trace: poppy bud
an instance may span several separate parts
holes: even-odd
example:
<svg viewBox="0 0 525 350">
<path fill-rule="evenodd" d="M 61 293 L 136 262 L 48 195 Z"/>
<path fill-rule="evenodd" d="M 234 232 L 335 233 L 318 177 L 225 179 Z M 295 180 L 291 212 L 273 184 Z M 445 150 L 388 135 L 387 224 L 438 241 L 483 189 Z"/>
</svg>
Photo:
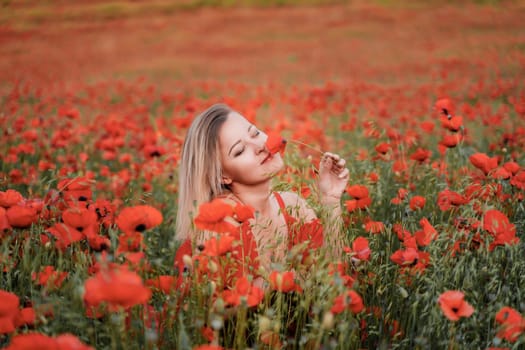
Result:
<svg viewBox="0 0 525 350">
<path fill-rule="evenodd" d="M 271 325 L 271 321 L 268 317 L 264 316 L 260 316 L 259 319 L 259 332 L 263 333 L 264 332 L 270 329 Z"/>
<path fill-rule="evenodd" d="M 322 323 L 321 326 L 323 329 L 328 330 L 332 329 L 334 325 L 334 316 L 332 312 L 326 312 L 323 317 Z"/>
</svg>

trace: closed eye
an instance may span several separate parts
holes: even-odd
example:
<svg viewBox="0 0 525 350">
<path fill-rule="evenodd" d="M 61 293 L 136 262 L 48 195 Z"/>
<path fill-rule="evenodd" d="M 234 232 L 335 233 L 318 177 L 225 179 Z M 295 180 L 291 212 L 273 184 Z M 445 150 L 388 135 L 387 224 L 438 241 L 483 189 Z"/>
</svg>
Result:
<svg viewBox="0 0 525 350">
<path fill-rule="evenodd" d="M 245 147 L 242 147 L 242 148 L 238 150 L 234 153 L 234 157 L 240 156 L 244 151 Z"/>
</svg>

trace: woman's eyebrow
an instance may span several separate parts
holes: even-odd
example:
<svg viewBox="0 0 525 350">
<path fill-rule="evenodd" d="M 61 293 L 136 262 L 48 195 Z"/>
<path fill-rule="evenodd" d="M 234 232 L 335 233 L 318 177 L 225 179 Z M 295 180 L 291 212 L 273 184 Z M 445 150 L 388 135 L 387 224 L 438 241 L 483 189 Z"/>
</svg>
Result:
<svg viewBox="0 0 525 350">
<path fill-rule="evenodd" d="M 241 142 L 241 140 L 239 140 L 235 142 L 231 147 L 228 153 L 228 155 L 230 155 L 232 150 L 237 144 Z M 250 133 L 250 131 L 253 126 L 253 124 L 249 124 L 251 125 L 248 128 L 248 133 Z"/>
</svg>

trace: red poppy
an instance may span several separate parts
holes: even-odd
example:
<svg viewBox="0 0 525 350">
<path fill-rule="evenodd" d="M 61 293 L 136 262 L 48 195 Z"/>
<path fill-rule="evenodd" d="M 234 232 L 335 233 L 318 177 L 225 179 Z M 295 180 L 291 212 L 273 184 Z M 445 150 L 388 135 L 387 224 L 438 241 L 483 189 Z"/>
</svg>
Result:
<svg viewBox="0 0 525 350">
<path fill-rule="evenodd" d="M 449 116 L 453 115 L 455 111 L 455 107 L 453 102 L 448 98 L 442 98 L 438 100 L 437 100 L 434 106 L 434 109 L 438 111 L 441 115 L 445 116 Z"/>
<path fill-rule="evenodd" d="M 484 172 L 485 175 L 487 175 L 493 170 L 497 168 L 498 164 L 498 158 L 496 157 L 492 157 L 492 158 L 483 153 L 475 153 L 469 157 L 470 162 L 476 167 Z"/>
<path fill-rule="evenodd" d="M 463 118 L 460 116 L 442 116 L 441 119 L 441 123 L 442 127 L 450 131 L 455 132 L 459 131 L 463 125 Z"/>
<path fill-rule="evenodd" d="M 65 333 L 67 334 L 62 334 L 56 337 L 55 339 L 57 346 L 57 350 L 94 350 L 94 348 L 85 344 L 77 337 L 71 334 Z"/>
<path fill-rule="evenodd" d="M 514 309 L 507 306 L 503 306 L 498 312 L 495 317 L 496 322 L 501 326 L 497 334 L 497 338 L 504 339 L 510 342 L 515 342 L 519 338 L 521 334 L 525 332 L 525 320 L 519 312 Z"/>
<path fill-rule="evenodd" d="M 92 199 L 92 187 L 95 181 L 85 176 L 81 177 L 77 177 L 72 179 L 64 179 L 60 181 L 57 185 L 57 189 L 62 193 L 66 202 L 71 202 L 75 203 L 80 202 L 85 202 Z"/>
<path fill-rule="evenodd" d="M 372 234 L 377 234 L 382 233 L 385 227 L 383 222 L 379 221 L 374 221 L 370 220 L 365 223 L 365 231 Z"/>
<path fill-rule="evenodd" d="M 204 242 L 204 248 L 201 254 L 212 257 L 225 255 L 227 253 L 232 251 L 235 238 L 233 235 L 225 234 L 218 237 L 212 237 Z"/>
<path fill-rule="evenodd" d="M 484 229 L 494 235 L 496 235 L 500 233 L 509 232 L 514 234 L 516 231 L 515 225 L 511 223 L 506 215 L 500 211 L 495 209 L 492 209 L 485 212 L 483 218 L 483 229 Z"/>
<path fill-rule="evenodd" d="M 369 197 L 369 191 L 367 187 L 363 185 L 353 185 L 346 188 L 346 192 L 351 196 L 356 199 L 359 199 Z"/>
<path fill-rule="evenodd" d="M 9 223 L 11 227 L 18 228 L 26 228 L 30 226 L 38 221 L 38 214 L 36 209 L 32 207 L 23 205 L 13 205 L 6 210 L 6 216 Z"/>
<path fill-rule="evenodd" d="M 350 254 L 351 254 L 352 258 L 352 259 L 359 260 L 363 260 L 368 261 L 370 257 L 371 251 L 369 247 L 369 242 L 367 238 L 360 236 L 355 239 L 352 244 L 352 248 L 351 249 L 347 247 L 346 247 L 345 251 Z"/>
<path fill-rule="evenodd" d="M 57 345 L 56 340 L 43 334 L 37 333 L 29 333 L 25 334 L 19 334 L 15 336 L 11 339 L 10 345 L 5 350 L 31 350 L 35 349 L 35 344 L 38 344 L 38 350 L 57 350 Z M 63 349 L 62 347 L 58 349 Z"/>
<path fill-rule="evenodd" d="M 37 284 L 45 287 L 51 289 L 58 289 L 62 284 L 64 280 L 68 275 L 68 272 L 60 272 L 55 270 L 53 266 L 45 266 L 42 271 L 38 273 L 34 272 L 32 274 L 32 279 L 38 282 Z"/>
<path fill-rule="evenodd" d="M 206 230 L 218 233 L 227 233 L 225 232 L 235 233 L 239 225 L 233 218 L 234 214 L 234 207 L 220 198 L 216 198 L 210 202 L 204 203 L 199 206 L 198 214 L 194 219 L 195 226 L 202 230 Z"/>
<path fill-rule="evenodd" d="M 452 191 L 448 189 L 445 189 L 438 194 L 438 205 L 442 211 L 446 211 L 453 207 L 455 207 L 466 204 L 469 202 L 468 198 L 456 192 Z"/>
<path fill-rule="evenodd" d="M 410 157 L 410 159 L 417 161 L 421 163 L 425 162 L 427 160 L 431 157 L 432 153 L 430 150 L 427 150 L 422 148 L 418 148 Z"/>
<path fill-rule="evenodd" d="M 345 205 L 348 211 L 352 212 L 358 209 L 366 209 L 372 202 L 371 198 L 369 197 L 366 197 L 358 199 L 353 199 L 345 201 Z"/>
<path fill-rule="evenodd" d="M 383 155 L 385 155 L 391 149 L 391 145 L 388 143 L 381 143 L 377 145 L 376 144 L 375 150 L 379 153 Z"/>
<path fill-rule="evenodd" d="M 88 308 L 94 307 L 97 308 L 103 303 L 107 304 L 109 311 L 116 311 L 120 308 L 126 309 L 135 305 L 145 303 L 150 299 L 151 291 L 143 285 L 141 277 L 136 273 L 130 270 L 125 266 L 111 266 L 100 270 L 96 275 L 86 280 L 84 287 L 85 289 L 84 300 Z"/>
<path fill-rule="evenodd" d="M 116 253 L 116 255 L 126 252 L 135 252 L 140 250 L 144 248 L 144 242 L 143 244 L 144 236 L 140 233 L 135 233 L 131 234 L 123 234 L 119 235 L 119 244 Z"/>
<path fill-rule="evenodd" d="M 409 205 L 410 209 L 416 211 L 414 210 L 422 209 L 424 208 L 426 201 L 425 197 L 421 196 L 413 196 L 410 200 Z"/>
<path fill-rule="evenodd" d="M 521 168 L 519 164 L 513 161 L 508 161 L 510 162 L 506 162 L 503 166 L 505 169 L 511 173 L 511 175 L 515 175 Z"/>
<path fill-rule="evenodd" d="M 174 276 L 164 275 L 162 275 L 146 281 L 146 286 L 155 288 L 156 289 L 163 292 L 163 293 L 168 294 L 172 293 L 175 287 L 175 283 L 176 281 Z"/>
<path fill-rule="evenodd" d="M 6 214 L 6 210 L 4 207 L 0 207 L 0 240 L 1 238 L 3 233 L 11 229 L 11 225 L 10 225 Z"/>
<path fill-rule="evenodd" d="M 415 237 L 418 245 L 421 246 L 426 246 L 436 238 L 438 234 L 436 230 L 430 223 L 427 218 L 424 218 L 420 220 L 420 224 L 422 228 L 422 230 L 415 232 Z"/>
<path fill-rule="evenodd" d="M 419 257 L 419 253 L 418 253 L 417 249 L 412 248 L 408 248 L 405 250 L 398 250 L 391 255 L 390 259 L 395 263 L 401 266 L 413 266 L 416 264 Z"/>
<path fill-rule="evenodd" d="M 511 185 L 516 187 L 517 188 L 523 190 L 525 190 L 525 170 L 520 170 L 511 178 L 510 183 Z"/>
<path fill-rule="evenodd" d="M 0 334 L 12 333 L 15 329 L 15 320 L 18 315 L 19 311 L 19 298 L 14 294 L 0 289 L 0 300 L 3 300 L 0 304 Z"/>
<path fill-rule="evenodd" d="M 428 121 L 424 121 L 420 123 L 420 127 L 424 132 L 429 133 L 429 134 L 433 132 L 435 125 L 433 122 Z"/>
<path fill-rule="evenodd" d="M 35 310 L 31 307 L 25 307 L 20 310 L 16 318 L 15 319 L 15 327 L 29 326 L 33 326 L 35 324 L 36 316 Z"/>
<path fill-rule="evenodd" d="M 256 306 L 262 301 L 264 297 L 264 293 L 262 289 L 258 287 L 251 284 L 246 277 L 238 278 L 233 288 L 224 291 L 223 294 L 224 301 L 229 305 L 238 306 L 245 300 L 247 306 L 250 307 Z"/>
<path fill-rule="evenodd" d="M 457 146 L 462 140 L 463 138 L 461 134 L 447 134 L 449 135 L 444 135 L 439 143 L 439 145 L 440 145 L 446 148 L 453 148 Z"/>
<path fill-rule="evenodd" d="M 74 228 L 78 231 L 84 233 L 85 230 L 90 229 L 96 232 L 98 224 L 97 220 L 98 218 L 96 213 L 92 210 L 88 209 L 84 207 L 75 206 L 67 209 L 62 212 L 62 216 L 63 222 L 69 226 Z"/>
<path fill-rule="evenodd" d="M 268 149 L 269 153 L 273 155 L 274 154 L 279 152 L 282 154 L 284 151 L 287 142 L 279 133 L 275 132 L 268 132 L 268 137 L 266 141 L 266 148 Z"/>
<path fill-rule="evenodd" d="M 24 200 L 23 196 L 17 191 L 12 189 L 9 189 L 4 192 L 5 191 L 0 191 L 0 207 L 8 208 L 17 204 L 18 204 Z"/>
<path fill-rule="evenodd" d="M 126 234 L 130 234 L 138 232 L 140 233 L 160 225 L 163 221 L 162 213 L 154 207 L 147 205 L 140 205 L 136 206 L 123 208 L 116 219 L 117 226 Z"/>
<path fill-rule="evenodd" d="M 464 300 L 464 293 L 460 291 L 447 291 L 443 293 L 439 296 L 438 301 L 442 311 L 447 318 L 452 321 L 458 321 L 460 317 L 469 317 L 474 313 L 474 309 L 469 303 Z"/>
<path fill-rule="evenodd" d="M 505 180 L 509 179 L 512 175 L 512 173 L 503 167 L 498 167 L 493 171 L 491 173 L 491 177 L 495 179 L 500 179 Z"/>
<path fill-rule="evenodd" d="M 302 292 L 302 288 L 296 283 L 295 278 L 295 271 L 286 271 L 282 272 L 273 270 L 270 274 L 268 278 L 269 283 L 272 290 L 278 291 L 284 293 L 294 292 L 292 291 Z"/>
<path fill-rule="evenodd" d="M 55 237 L 55 245 L 58 249 L 62 249 L 62 250 L 66 248 L 73 243 L 80 241 L 85 238 L 80 232 L 73 228 L 69 226 L 62 223 L 58 223 L 53 226 L 45 230 Z M 41 236 L 43 241 L 47 241 L 46 236 Z"/>
<path fill-rule="evenodd" d="M 200 346 L 193 347 L 192 350 L 224 350 L 224 348 L 220 346 L 214 345 L 198 345 Z"/>
<path fill-rule="evenodd" d="M 331 313 L 338 314 L 346 310 L 350 310 L 352 313 L 357 314 L 364 310 L 364 306 L 363 301 L 361 297 L 358 293 L 353 290 L 348 290 L 348 291 L 338 296 L 334 299 L 334 303 L 331 309 Z"/>
</svg>

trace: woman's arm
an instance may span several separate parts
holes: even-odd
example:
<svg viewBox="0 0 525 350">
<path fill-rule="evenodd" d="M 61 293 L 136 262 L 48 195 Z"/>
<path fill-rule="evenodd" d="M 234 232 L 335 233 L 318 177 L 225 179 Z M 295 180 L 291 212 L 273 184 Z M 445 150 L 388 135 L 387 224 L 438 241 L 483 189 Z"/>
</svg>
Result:
<svg viewBox="0 0 525 350">
<path fill-rule="evenodd" d="M 343 225 L 341 203 L 341 198 L 346 188 L 349 178 L 349 170 L 345 167 L 346 161 L 338 155 L 328 152 L 323 154 L 319 167 L 319 176 L 318 185 L 320 197 L 320 201 L 323 206 L 323 216 L 327 217 L 324 221 L 324 234 L 325 244 L 330 248 L 328 251 L 332 257 L 337 258 L 341 256 L 343 245 L 344 247 Z"/>
</svg>

